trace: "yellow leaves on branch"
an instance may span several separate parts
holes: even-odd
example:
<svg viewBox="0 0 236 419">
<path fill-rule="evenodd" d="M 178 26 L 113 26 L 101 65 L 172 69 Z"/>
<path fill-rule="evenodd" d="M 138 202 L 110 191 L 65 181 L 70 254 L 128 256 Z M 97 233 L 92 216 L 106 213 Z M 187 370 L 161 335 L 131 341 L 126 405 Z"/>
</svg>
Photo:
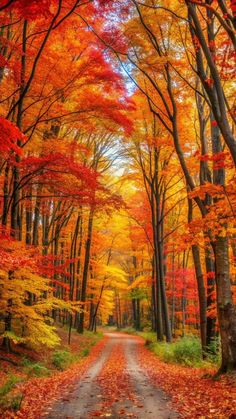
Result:
<svg viewBox="0 0 236 419">
<path fill-rule="evenodd" d="M 52 289 L 49 284 L 49 280 L 39 275 L 33 273 L 28 269 L 24 267 L 11 272 L 0 270 L 0 309 L 3 314 L 3 319 L 10 315 L 12 330 L 2 334 L 3 337 L 9 337 L 15 343 L 27 343 L 33 347 L 39 347 L 44 344 L 49 347 L 53 347 L 59 344 L 59 338 L 56 333 L 51 316 L 52 310 L 58 309 L 59 310 L 66 309 L 71 311 L 72 307 L 69 303 L 58 299 L 53 296 Z"/>
<path fill-rule="evenodd" d="M 118 287 L 127 286 L 127 275 L 122 269 L 117 267 L 118 266 L 104 264 L 93 261 L 92 263 L 96 273 L 96 278 L 98 279 L 100 278 L 101 280 L 108 281 L 111 286 Z"/>
<path fill-rule="evenodd" d="M 128 288 L 128 290 L 133 290 L 137 288 L 146 288 L 150 286 L 150 282 L 151 278 L 146 275 L 141 275 L 137 277 Z"/>
</svg>

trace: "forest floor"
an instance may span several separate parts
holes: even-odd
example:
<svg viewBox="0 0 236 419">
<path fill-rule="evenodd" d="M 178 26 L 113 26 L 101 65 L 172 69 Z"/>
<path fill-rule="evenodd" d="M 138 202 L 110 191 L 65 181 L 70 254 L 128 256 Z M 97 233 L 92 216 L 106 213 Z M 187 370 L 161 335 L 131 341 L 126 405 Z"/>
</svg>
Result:
<svg viewBox="0 0 236 419">
<path fill-rule="evenodd" d="M 202 418 L 236 419 L 236 382 L 234 374 L 221 377 L 216 381 L 203 368 L 192 368 L 174 364 L 168 364 L 162 361 L 145 346 L 145 341 L 141 337 L 120 333 L 106 333 L 104 339 L 98 340 L 86 356 L 82 357 L 62 372 L 58 372 L 48 377 L 33 378 L 23 384 L 19 384 L 23 399 L 19 410 L 14 413 L 8 409 L 1 418 L 44 419 L 87 419 L 96 417 L 153 419 L 176 418 Z M 72 343 L 72 349 L 76 351 L 76 346 L 81 344 L 84 338 L 76 334 Z M 90 344 L 91 336 L 85 336 L 85 340 Z"/>
</svg>

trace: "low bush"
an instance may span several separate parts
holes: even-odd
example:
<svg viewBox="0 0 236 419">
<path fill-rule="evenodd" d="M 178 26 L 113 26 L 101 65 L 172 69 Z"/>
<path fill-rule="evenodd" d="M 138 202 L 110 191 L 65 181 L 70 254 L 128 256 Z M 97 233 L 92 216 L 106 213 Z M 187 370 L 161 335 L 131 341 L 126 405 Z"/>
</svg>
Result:
<svg viewBox="0 0 236 419">
<path fill-rule="evenodd" d="M 20 394 L 8 394 L 0 399 L 0 407 L 4 409 L 10 409 L 15 411 L 19 410 L 23 399 L 23 394 L 19 393 Z"/>
<path fill-rule="evenodd" d="M 23 394 L 20 393 L 20 394 L 15 395 L 10 398 L 9 401 L 9 407 L 15 411 L 19 410 L 23 399 Z"/>
<path fill-rule="evenodd" d="M 44 377 L 51 375 L 49 369 L 39 363 L 36 363 L 28 367 L 28 369 L 27 372 L 29 376 Z"/>
<path fill-rule="evenodd" d="M 24 368 L 25 373 L 29 376 L 43 377 L 51 375 L 50 374 L 50 370 L 46 367 L 40 363 L 35 363 L 37 362 L 32 361 L 26 357 L 22 360 L 22 362 L 21 363 Z"/>
<path fill-rule="evenodd" d="M 18 394 L 11 394 L 11 390 L 13 390 L 17 383 L 21 382 L 22 380 L 23 379 L 14 375 L 11 375 L 5 383 L 0 388 L 0 407 L 6 409 L 13 409 L 11 410 L 17 411 L 20 407 L 23 397 L 22 393 Z"/>
<path fill-rule="evenodd" d="M 23 380 L 21 378 L 14 375 L 11 375 L 8 379 L 4 384 L 4 385 L 0 387 L 0 397 L 2 397 L 4 396 L 12 390 L 15 386 L 15 385 L 21 381 Z"/>
<path fill-rule="evenodd" d="M 191 366 L 201 361 L 202 357 L 202 353 L 200 340 L 194 337 L 183 337 L 177 341 L 172 345 L 173 347 L 173 357 L 175 362 Z"/>
<path fill-rule="evenodd" d="M 72 358 L 71 352 L 70 352 L 67 350 L 58 350 L 54 352 L 52 356 L 52 362 L 55 367 L 59 370 L 63 370 L 71 364 Z"/>
<path fill-rule="evenodd" d="M 89 355 L 90 349 L 88 348 L 86 348 L 82 350 L 80 354 L 81 357 L 85 357 Z"/>
<path fill-rule="evenodd" d="M 185 365 L 190 366 L 198 366 L 202 361 L 202 357 L 201 344 L 199 339 L 193 336 L 188 336 L 178 339 L 177 341 L 170 344 L 163 342 L 156 342 L 156 335 L 152 332 L 146 332 L 140 334 L 145 340 L 145 344 L 157 355 L 165 362 L 172 363 L 176 363 Z"/>
</svg>

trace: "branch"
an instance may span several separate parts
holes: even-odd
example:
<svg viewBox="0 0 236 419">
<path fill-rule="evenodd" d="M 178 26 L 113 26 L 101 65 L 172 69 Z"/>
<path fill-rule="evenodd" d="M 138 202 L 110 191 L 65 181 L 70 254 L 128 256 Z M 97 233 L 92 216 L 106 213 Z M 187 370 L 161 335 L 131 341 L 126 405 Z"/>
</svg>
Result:
<svg viewBox="0 0 236 419">
<path fill-rule="evenodd" d="M 15 3 L 15 0 L 9 0 L 8 3 L 7 3 L 4 5 L 0 7 L 0 12 L 11 5 L 14 1 Z"/>
</svg>

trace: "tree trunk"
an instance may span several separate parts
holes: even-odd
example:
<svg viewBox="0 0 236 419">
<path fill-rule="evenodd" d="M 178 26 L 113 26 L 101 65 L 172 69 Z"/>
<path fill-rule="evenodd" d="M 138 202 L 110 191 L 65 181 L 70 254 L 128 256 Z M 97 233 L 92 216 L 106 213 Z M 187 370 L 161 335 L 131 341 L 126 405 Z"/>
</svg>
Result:
<svg viewBox="0 0 236 419">
<path fill-rule="evenodd" d="M 9 179 L 9 164 L 7 163 L 6 165 L 5 172 L 3 190 L 4 197 L 3 202 L 3 209 L 2 220 L 2 224 L 5 228 L 7 225 L 8 207 L 8 197 L 9 189 L 8 191 L 9 185 L 8 187 Z"/>
<path fill-rule="evenodd" d="M 83 305 L 83 310 L 80 314 L 80 316 L 78 324 L 78 333 L 83 333 L 84 329 L 84 314 L 86 298 L 87 284 L 89 267 L 90 257 L 91 242 L 92 238 L 93 223 L 94 211 L 91 207 L 90 211 L 88 223 L 87 238 L 85 248 L 85 252 L 84 265 L 82 281 L 81 294 L 81 301 Z"/>
<path fill-rule="evenodd" d="M 217 237 L 217 238 L 213 245 L 215 256 L 217 300 L 217 306 L 219 325 L 221 339 L 222 357 L 220 372 L 227 372 L 236 368 L 236 311 L 233 303 L 229 269 L 228 238 L 226 237 Z"/>
<path fill-rule="evenodd" d="M 198 296 L 200 315 L 200 330 L 202 350 L 203 357 L 206 350 L 207 342 L 207 299 L 205 287 L 204 278 L 202 270 L 200 254 L 199 247 L 193 243 L 192 248 L 192 252 L 197 283 L 198 292 Z M 191 223 L 193 216 L 193 207 L 192 200 L 188 198 L 188 222 Z"/>
<path fill-rule="evenodd" d="M 197 245 L 193 245 L 192 247 L 192 251 L 195 270 L 196 277 L 197 281 L 198 291 L 198 295 L 200 315 L 200 329 L 201 341 L 203 357 L 204 357 L 204 353 L 206 352 L 207 340 L 207 315 L 206 311 L 207 307 L 207 302 L 205 286 L 204 282 L 204 278 L 201 265 L 200 254 L 199 249 Z"/>
</svg>

